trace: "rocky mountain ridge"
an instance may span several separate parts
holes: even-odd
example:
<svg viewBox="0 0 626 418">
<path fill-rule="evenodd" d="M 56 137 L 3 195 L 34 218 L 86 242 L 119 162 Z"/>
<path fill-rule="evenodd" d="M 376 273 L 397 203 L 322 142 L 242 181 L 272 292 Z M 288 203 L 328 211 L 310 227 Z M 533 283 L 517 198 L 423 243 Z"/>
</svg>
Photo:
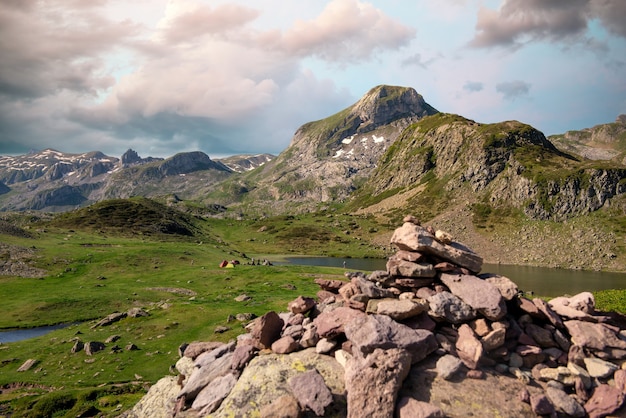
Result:
<svg viewBox="0 0 626 418">
<path fill-rule="evenodd" d="M 150 157 L 142 158 L 131 148 L 119 158 L 109 156 L 97 151 L 80 154 L 64 153 L 51 149 L 19 156 L 0 156 L 0 206 L 3 211 L 40 210 L 55 212 L 69 210 L 109 198 L 127 197 L 137 195 L 154 196 L 176 192 L 189 198 L 195 181 L 206 185 L 221 181 L 234 173 L 253 169 L 273 159 L 272 154 L 264 154 L 260 156 L 237 156 L 229 157 L 224 164 L 219 159 L 213 160 L 206 154 L 198 151 L 178 154 L 166 159 Z"/>
</svg>

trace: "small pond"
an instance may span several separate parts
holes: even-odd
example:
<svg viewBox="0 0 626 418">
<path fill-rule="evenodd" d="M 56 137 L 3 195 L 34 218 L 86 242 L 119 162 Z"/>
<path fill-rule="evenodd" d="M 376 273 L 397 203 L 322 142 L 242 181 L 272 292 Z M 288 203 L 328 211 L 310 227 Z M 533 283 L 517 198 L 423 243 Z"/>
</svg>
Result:
<svg viewBox="0 0 626 418">
<path fill-rule="evenodd" d="M 12 329 L 0 331 L 0 343 L 6 343 L 19 341 L 37 337 L 44 335 L 54 330 L 61 329 L 73 324 L 58 324 L 60 325 L 38 327 L 25 329 Z"/>
</svg>

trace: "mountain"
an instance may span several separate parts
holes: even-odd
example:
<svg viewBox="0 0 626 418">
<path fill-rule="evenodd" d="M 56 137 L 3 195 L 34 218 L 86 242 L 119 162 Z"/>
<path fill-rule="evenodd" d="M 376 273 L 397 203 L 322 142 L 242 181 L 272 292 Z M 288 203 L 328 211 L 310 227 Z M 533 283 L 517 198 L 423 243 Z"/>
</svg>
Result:
<svg viewBox="0 0 626 418">
<path fill-rule="evenodd" d="M 564 134 L 558 135 L 552 135 L 548 139 L 561 149 L 567 152 L 579 155 L 584 158 L 594 160 L 612 160 L 626 165 L 626 115 L 619 115 L 614 123 L 597 125 L 591 128 L 587 128 L 579 131 L 569 131 Z"/>
<path fill-rule="evenodd" d="M 104 199 L 138 196 L 159 197 L 174 194 L 184 199 L 200 198 L 210 190 L 213 185 L 222 181 L 236 172 L 218 160 L 212 160 L 205 154 L 198 151 L 177 154 L 167 159 L 150 157 L 142 158 L 132 148 L 125 152 L 120 159 L 108 156 L 96 151 L 82 154 L 69 154 L 50 149 L 19 156 L 0 156 L 0 211 L 40 210 L 54 212 L 61 212 L 88 205 Z M 262 159 L 255 157 L 231 157 L 232 161 L 238 161 L 239 166 L 250 169 L 271 159 L 269 154 Z"/>
<path fill-rule="evenodd" d="M 385 151 L 406 127 L 426 116 L 439 112 L 424 101 L 423 97 L 412 88 L 392 86 L 377 86 L 369 91 L 355 104 L 327 118 L 303 125 L 296 132 L 287 149 L 274 159 L 248 175 L 231 179 L 224 186 L 225 194 L 233 196 L 233 200 L 224 203 L 233 204 L 237 199 L 249 207 L 271 207 L 272 211 L 310 210 L 322 203 L 326 204 L 345 200 L 372 171 Z"/>
</svg>

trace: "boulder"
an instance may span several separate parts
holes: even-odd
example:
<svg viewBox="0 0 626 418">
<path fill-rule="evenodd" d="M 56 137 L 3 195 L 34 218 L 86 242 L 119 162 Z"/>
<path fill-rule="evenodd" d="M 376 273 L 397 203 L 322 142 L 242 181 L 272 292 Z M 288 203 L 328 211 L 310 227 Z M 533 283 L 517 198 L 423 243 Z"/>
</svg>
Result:
<svg viewBox="0 0 626 418">
<path fill-rule="evenodd" d="M 239 379 L 229 394 L 212 416 L 218 418 L 237 416 L 259 416 L 266 407 L 286 395 L 292 396 L 288 382 L 291 377 L 310 370 L 316 370 L 324 379 L 326 385 L 337 400 L 345 399 L 344 369 L 333 357 L 317 354 L 312 347 L 304 350 L 284 355 L 270 354 L 254 357 L 243 371 Z M 334 409 L 328 409 L 327 414 L 332 415 Z"/>
<path fill-rule="evenodd" d="M 429 403 L 417 400 L 413 398 L 405 396 L 400 399 L 399 400 L 396 407 L 396 418 L 445 418 L 445 415 L 441 409 Z"/>
<path fill-rule="evenodd" d="M 398 391 L 411 368 L 412 356 L 406 349 L 398 348 L 392 348 L 386 349 L 376 348 L 365 357 L 355 356 L 347 362 L 345 374 L 348 407 L 347 418 L 374 417 L 392 417 L 394 414 Z"/>
<path fill-rule="evenodd" d="M 443 244 L 436 240 L 435 236 L 427 231 L 427 229 L 413 223 L 405 222 L 401 227 L 396 229 L 393 234 L 390 242 L 395 245 L 401 250 L 413 251 L 422 253 L 431 254 L 465 268 L 473 272 L 479 272 L 482 267 L 483 259 L 471 250 L 460 243 L 454 242 L 447 244 Z"/>
<path fill-rule="evenodd" d="M 266 348 L 270 348 L 273 342 L 277 340 L 280 337 L 284 322 L 276 312 L 271 311 L 256 319 L 253 327 L 251 333 L 252 338 L 256 341 L 260 349 Z"/>
<path fill-rule="evenodd" d="M 483 347 L 480 341 L 476 336 L 470 326 L 466 324 L 462 324 L 458 330 L 458 338 L 455 345 L 456 351 L 461 361 L 470 369 L 476 369 L 482 357 L 483 351 Z"/>
<path fill-rule="evenodd" d="M 289 387 L 303 410 L 311 410 L 318 416 L 324 416 L 327 408 L 332 404 L 333 400 L 332 394 L 330 390 L 326 385 L 322 376 L 315 370 L 311 370 L 297 374 L 288 380 Z"/>
<path fill-rule="evenodd" d="M 625 394 L 618 389 L 612 386 L 606 384 L 602 384 L 595 388 L 591 397 L 585 404 L 584 408 L 590 418 L 596 418 L 605 417 L 612 414 L 620 408 L 621 408 L 624 403 Z"/>
<path fill-rule="evenodd" d="M 491 320 L 500 320 L 507 312 L 506 304 L 498 288 L 490 283 L 475 276 L 469 275 L 461 275 L 442 273 L 439 279 L 449 288 L 451 293 L 457 296 L 479 313 Z"/>
<path fill-rule="evenodd" d="M 449 292 L 440 292 L 430 296 L 427 300 L 429 304 L 429 310 L 428 314 L 432 317 L 436 319 L 444 320 L 453 324 L 463 323 L 471 320 L 476 317 L 476 313 L 473 308 L 458 297 Z"/>
<path fill-rule="evenodd" d="M 571 396 L 567 394 L 564 390 L 556 385 L 548 385 L 546 388 L 546 395 L 557 411 L 565 414 L 568 416 L 577 418 L 586 416 L 585 409 Z"/>
<path fill-rule="evenodd" d="M 508 278 L 504 276 L 493 274 L 486 274 L 477 276 L 482 279 L 496 287 L 499 291 L 502 296 L 505 300 L 510 301 L 514 299 L 518 295 L 519 291 L 518 287 L 513 281 Z"/>
<path fill-rule="evenodd" d="M 288 308 L 292 313 L 296 314 L 301 313 L 305 313 L 311 310 L 316 304 L 314 299 L 307 297 L 300 296 L 288 304 Z"/>
<path fill-rule="evenodd" d="M 399 323 L 384 315 L 378 315 L 374 314 L 357 318 L 346 326 L 345 330 L 346 336 L 353 346 L 353 353 L 358 352 L 360 356 L 366 356 L 378 349 L 386 349 L 399 348 L 407 350 L 411 354 L 412 360 L 412 364 L 418 362 L 437 349 L 437 342 L 432 332 L 420 329 L 413 329 L 405 325 Z"/>
<path fill-rule="evenodd" d="M 236 376 L 231 373 L 228 373 L 213 380 L 210 385 L 205 386 L 198 394 L 195 398 L 191 406 L 192 409 L 201 410 L 200 415 L 204 416 L 215 411 L 230 392 L 237 381 Z"/>
<path fill-rule="evenodd" d="M 614 330 L 603 324 L 592 323 L 584 321 L 574 320 L 564 322 L 566 329 L 571 336 L 571 340 L 573 344 L 597 351 L 603 351 L 610 347 L 622 349 L 626 349 L 626 341 L 620 339 Z"/>
<path fill-rule="evenodd" d="M 278 354 L 287 354 L 295 351 L 299 349 L 300 347 L 299 343 L 290 336 L 284 336 L 275 341 L 271 346 L 272 351 Z"/>
<path fill-rule="evenodd" d="M 167 376 L 157 381 L 131 410 L 125 414 L 125 418 L 141 418 L 170 417 L 174 416 L 176 400 L 176 396 L 180 389 L 177 383 L 177 377 L 173 376 Z"/>
<path fill-rule="evenodd" d="M 423 312 L 427 311 L 429 307 L 428 303 L 424 300 L 420 299 L 389 299 L 380 301 L 377 305 L 377 313 L 381 315 L 386 315 L 397 321 L 401 321 L 401 320 L 416 316 Z"/>
<path fill-rule="evenodd" d="M 423 262 L 411 262 L 391 256 L 386 265 L 387 270 L 391 276 L 396 276 L 414 278 L 421 278 L 425 277 L 430 278 L 435 276 L 437 272 L 436 271 L 431 263 Z"/>
<path fill-rule="evenodd" d="M 332 310 L 326 310 L 314 319 L 314 323 L 317 329 L 317 333 L 320 337 L 331 338 L 337 337 L 339 335 L 344 333 L 344 328 L 346 324 L 357 318 L 365 316 L 366 314 L 358 310 L 345 307 L 339 307 Z"/>
</svg>

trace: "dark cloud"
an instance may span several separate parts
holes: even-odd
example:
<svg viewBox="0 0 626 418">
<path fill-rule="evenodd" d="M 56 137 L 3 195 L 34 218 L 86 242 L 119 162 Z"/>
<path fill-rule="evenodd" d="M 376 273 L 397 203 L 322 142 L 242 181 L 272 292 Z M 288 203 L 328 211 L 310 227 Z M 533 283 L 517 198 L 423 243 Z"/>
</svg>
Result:
<svg viewBox="0 0 626 418">
<path fill-rule="evenodd" d="M 626 38 L 626 1 L 620 0 L 591 0 L 590 2 L 591 16 L 599 18 L 608 31 L 616 35 Z"/>
<path fill-rule="evenodd" d="M 587 15 L 589 0 L 505 0 L 498 11 L 485 8 L 479 10 L 476 28 L 476 34 L 470 45 L 476 47 L 492 47 L 496 46 L 511 47 L 518 47 L 527 42 L 539 40 L 546 40 L 555 41 L 574 38 L 583 35 L 587 28 Z"/>
<path fill-rule="evenodd" d="M 481 82 L 468 81 L 464 84 L 463 89 L 470 92 L 475 92 L 482 91 L 484 88 L 484 84 Z"/>
<path fill-rule="evenodd" d="M 496 92 L 501 93 L 506 100 L 514 100 L 519 97 L 528 95 L 531 87 L 529 83 L 523 81 L 518 80 L 514 81 L 500 83 L 496 85 Z"/>
</svg>

